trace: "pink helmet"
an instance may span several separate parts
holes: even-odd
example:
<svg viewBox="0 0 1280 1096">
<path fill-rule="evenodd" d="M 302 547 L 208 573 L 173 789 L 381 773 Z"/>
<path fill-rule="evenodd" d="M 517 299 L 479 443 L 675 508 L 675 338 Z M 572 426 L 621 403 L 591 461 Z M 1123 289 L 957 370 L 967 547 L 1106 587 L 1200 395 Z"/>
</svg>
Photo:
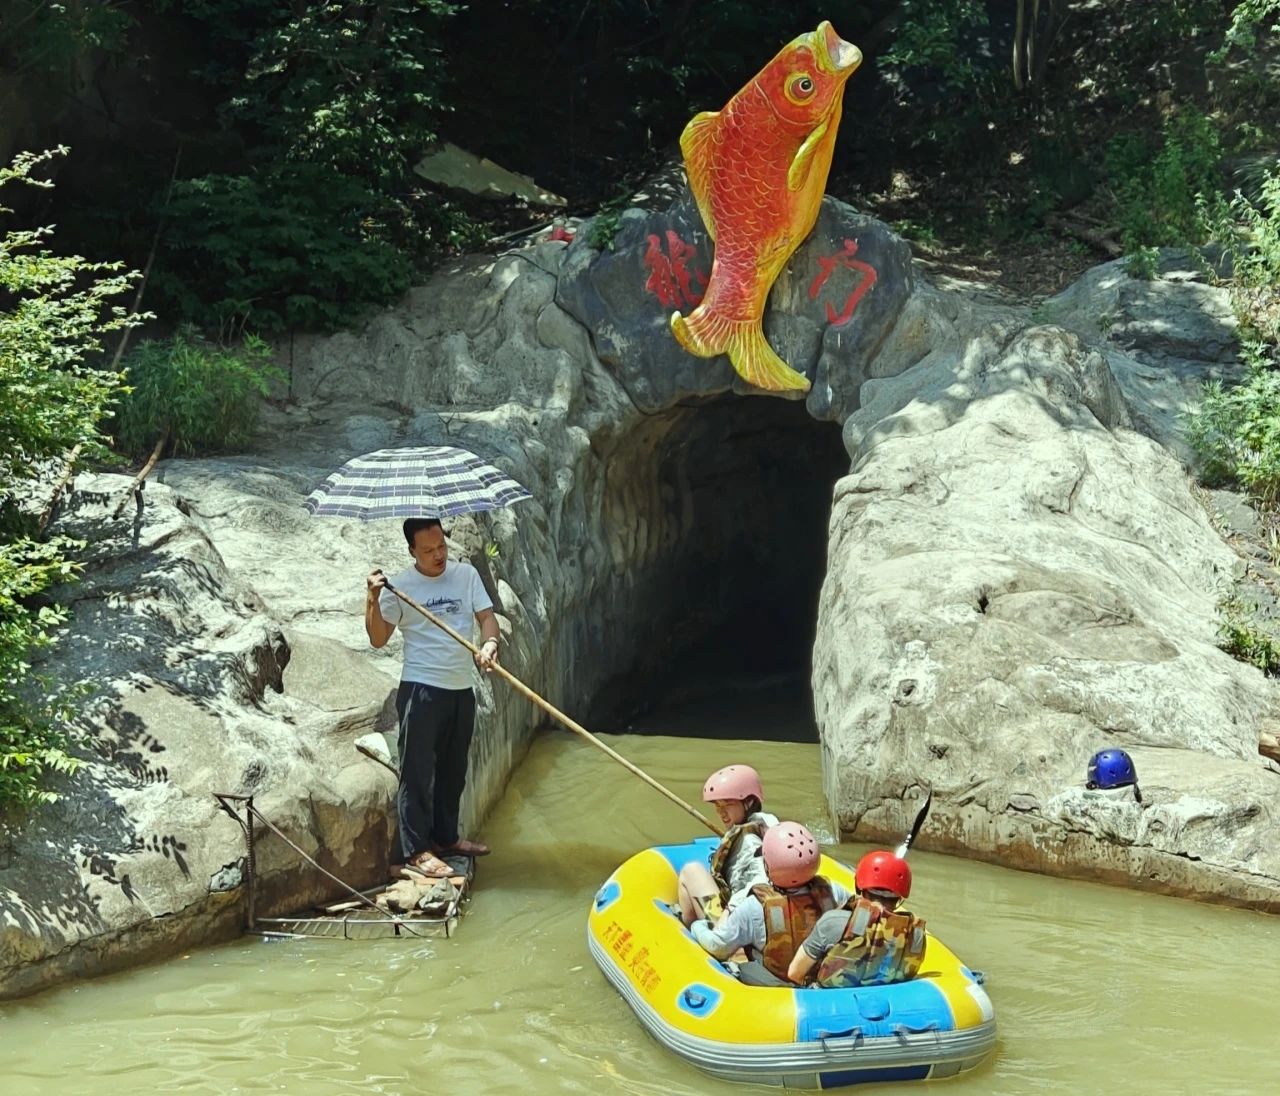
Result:
<svg viewBox="0 0 1280 1096">
<path fill-rule="evenodd" d="M 777 887 L 785 889 L 800 887 L 810 881 L 816 873 L 820 860 L 820 852 L 816 840 L 807 828 L 797 822 L 783 822 L 768 829 L 763 838 L 763 858 L 770 881 Z"/>
<path fill-rule="evenodd" d="M 703 790 L 703 799 L 707 802 L 718 800 L 739 800 L 744 801 L 752 797 L 763 803 L 763 793 L 760 778 L 756 770 L 750 766 L 734 764 L 721 769 L 712 774 L 705 782 Z"/>
</svg>

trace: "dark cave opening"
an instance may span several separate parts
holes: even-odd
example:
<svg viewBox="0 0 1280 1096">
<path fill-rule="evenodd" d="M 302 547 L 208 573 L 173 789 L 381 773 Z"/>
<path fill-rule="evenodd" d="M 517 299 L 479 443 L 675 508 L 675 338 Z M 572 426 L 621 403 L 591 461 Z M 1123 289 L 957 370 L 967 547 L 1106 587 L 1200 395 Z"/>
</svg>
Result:
<svg viewBox="0 0 1280 1096">
<path fill-rule="evenodd" d="M 668 622 L 665 631 L 652 634 L 651 651 L 636 661 L 643 670 L 615 689 L 613 713 L 619 730 L 698 737 L 817 741 L 809 675 L 819 596 L 826 566 L 828 526 L 834 483 L 850 469 L 838 424 L 813 420 L 802 402 L 729 396 L 681 412 L 685 417 L 654 451 L 657 475 L 671 506 L 684 516 L 683 531 L 666 575 L 658 576 L 654 602 Z"/>
</svg>

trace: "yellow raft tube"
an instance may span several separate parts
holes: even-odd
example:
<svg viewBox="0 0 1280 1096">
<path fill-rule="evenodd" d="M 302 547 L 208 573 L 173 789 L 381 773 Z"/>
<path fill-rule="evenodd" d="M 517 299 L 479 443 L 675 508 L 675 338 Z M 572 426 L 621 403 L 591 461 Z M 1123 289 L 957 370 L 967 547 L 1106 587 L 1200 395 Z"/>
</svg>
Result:
<svg viewBox="0 0 1280 1096">
<path fill-rule="evenodd" d="M 677 876 L 684 864 L 697 859 L 707 864 L 717 839 L 707 838 L 685 844 L 650 848 L 624 862 L 597 892 L 588 919 L 588 944 L 597 964 L 651 1033 L 664 1046 L 709 1074 L 735 1081 L 805 1088 L 832 1088 L 861 1083 L 948 1077 L 975 1067 L 994 1047 L 997 1033 L 993 1007 L 980 979 L 935 937 L 929 935 L 921 973 L 911 981 L 895 985 L 846 989 L 761 988 L 740 984 L 727 967 L 702 950 L 671 910 L 677 899 Z M 824 856 L 819 872 L 853 890 L 852 871 Z"/>
</svg>

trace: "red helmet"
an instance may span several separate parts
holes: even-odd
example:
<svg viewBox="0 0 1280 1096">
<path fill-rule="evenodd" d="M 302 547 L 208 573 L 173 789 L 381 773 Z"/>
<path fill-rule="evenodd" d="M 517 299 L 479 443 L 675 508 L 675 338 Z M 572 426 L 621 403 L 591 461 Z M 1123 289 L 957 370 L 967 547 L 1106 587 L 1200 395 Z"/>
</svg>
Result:
<svg viewBox="0 0 1280 1096">
<path fill-rule="evenodd" d="M 888 892 L 904 900 L 910 895 L 912 879 L 911 872 L 906 860 L 884 849 L 867 853 L 858 863 L 855 875 L 855 884 L 859 891 L 875 890 Z"/>
<path fill-rule="evenodd" d="M 763 792 L 759 775 L 755 769 L 746 765 L 730 765 L 715 772 L 706 780 L 703 790 L 703 799 L 707 802 L 718 800 L 737 800 L 744 801 L 752 797 L 763 803 Z"/>
<path fill-rule="evenodd" d="M 815 838 L 803 825 L 793 822 L 781 822 L 766 831 L 762 843 L 763 857 L 767 874 L 774 886 L 784 889 L 797 888 L 809 882 L 817 872 L 821 855 Z"/>
</svg>

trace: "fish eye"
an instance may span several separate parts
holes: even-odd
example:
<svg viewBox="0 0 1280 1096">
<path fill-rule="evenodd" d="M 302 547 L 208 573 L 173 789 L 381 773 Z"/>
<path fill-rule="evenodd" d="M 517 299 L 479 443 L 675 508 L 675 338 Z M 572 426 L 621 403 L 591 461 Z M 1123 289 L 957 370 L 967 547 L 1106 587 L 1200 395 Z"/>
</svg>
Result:
<svg viewBox="0 0 1280 1096">
<path fill-rule="evenodd" d="M 815 92 L 815 85 L 813 79 L 807 74 L 800 74 L 792 77 L 787 84 L 786 91 L 788 98 L 795 102 L 801 102 L 809 98 Z"/>
</svg>

